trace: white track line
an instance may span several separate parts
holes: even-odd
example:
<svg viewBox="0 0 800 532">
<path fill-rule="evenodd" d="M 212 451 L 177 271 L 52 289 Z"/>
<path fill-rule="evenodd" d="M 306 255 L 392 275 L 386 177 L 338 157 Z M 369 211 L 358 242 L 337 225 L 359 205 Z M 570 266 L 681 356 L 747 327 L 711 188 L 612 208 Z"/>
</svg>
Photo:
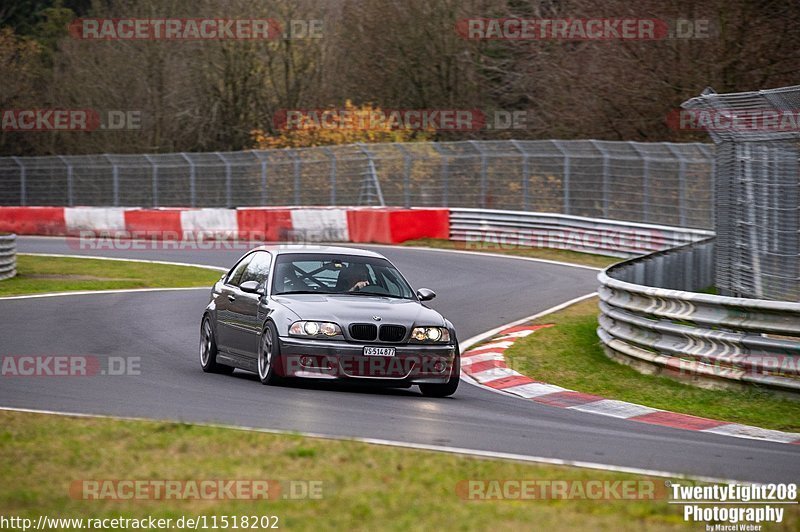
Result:
<svg viewBox="0 0 800 532">
<path fill-rule="evenodd" d="M 0 297 L 0 301 L 11 300 L 36 299 L 44 298 L 74 296 L 115 294 L 126 293 L 139 293 L 154 292 L 200 290 L 208 290 L 211 288 L 206 286 L 199 287 L 178 287 L 127 289 L 96 290 L 59 292 Z M 132 262 L 178 266 L 191 267 L 221 271 L 228 271 L 228 269 L 207 265 L 150 260 L 117 258 L 94 256 L 76 255 L 33 253 L 18 253 L 18 255 L 84 259 Z"/>
<path fill-rule="evenodd" d="M 445 253 L 450 253 L 467 254 L 475 256 L 484 256 L 497 258 L 521 260 L 529 261 L 561 266 L 585 269 L 596 271 L 601 271 L 605 268 L 599 268 L 581 264 L 571 263 L 539 258 L 514 255 L 475 251 L 438 248 L 431 248 L 415 246 L 389 245 L 363 243 L 364 246 L 383 248 L 400 249 L 406 249 L 422 251 L 429 251 Z M 619 262 L 625 260 L 624 258 L 619 258 Z M 618 257 L 608 257 L 614 259 Z M 548 250 L 553 248 L 544 248 Z"/>
<path fill-rule="evenodd" d="M 86 291 L 77 291 L 48 293 L 0 297 L 0 301 L 33 299 L 59 297 L 93 295 L 99 295 L 129 293 L 164 292 L 175 291 L 181 291 L 200 290 L 209 291 L 210 287 L 203 286 L 199 287 L 162 288 L 121 289 L 102 290 Z"/>
<path fill-rule="evenodd" d="M 144 263 L 191 267 L 227 272 L 228 268 L 214 266 L 202 264 L 153 260 L 137 259 L 98 256 L 84 255 L 55 254 L 45 253 L 17 253 L 17 255 L 53 257 L 86 259 Z"/>
<path fill-rule="evenodd" d="M 508 460 L 562 466 L 566 466 L 622 473 L 669 478 L 688 479 L 713 483 L 727 483 L 736 482 L 736 479 L 724 479 L 713 477 L 694 476 L 657 470 L 623 466 L 617 466 L 585 461 L 577 461 L 509 453 L 436 445 L 405 442 L 382 439 L 336 436 L 316 433 L 210 423 L 191 422 L 187 424 L 196 426 L 237 430 L 282 435 L 297 435 L 314 438 L 338 441 L 353 441 L 363 443 L 420 450 L 442 452 L 483 458 Z M 162 422 L 183 423 L 188 422 L 123 416 L 115 416 L 98 414 L 75 413 L 0 406 L 0 411 L 9 411 L 57 416 L 130 421 L 154 423 Z"/>
</svg>

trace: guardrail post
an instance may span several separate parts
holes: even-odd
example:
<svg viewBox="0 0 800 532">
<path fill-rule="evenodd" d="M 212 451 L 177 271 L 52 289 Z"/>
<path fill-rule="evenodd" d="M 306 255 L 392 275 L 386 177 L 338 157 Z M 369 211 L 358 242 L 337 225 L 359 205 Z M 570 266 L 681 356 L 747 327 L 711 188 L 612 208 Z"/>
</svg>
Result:
<svg viewBox="0 0 800 532">
<path fill-rule="evenodd" d="M 26 166 L 22 163 L 18 157 L 12 155 L 12 160 L 17 164 L 20 170 L 20 206 L 26 206 L 27 202 Z"/>
<path fill-rule="evenodd" d="M 146 160 L 150 163 L 152 168 L 151 177 L 151 182 L 152 204 L 153 208 L 158 207 L 159 202 L 158 193 L 158 167 L 156 162 L 152 158 L 149 154 L 145 154 Z"/>
<path fill-rule="evenodd" d="M 189 165 L 190 172 L 189 174 L 190 196 L 190 203 L 191 207 L 196 207 L 196 170 L 194 161 L 183 152 L 179 154 L 186 160 Z"/>
<path fill-rule="evenodd" d="M 70 207 L 74 206 L 73 187 L 73 168 L 70 162 L 63 156 L 58 156 L 59 158 L 66 167 L 67 173 L 67 202 Z"/>
<path fill-rule="evenodd" d="M 17 255 L 16 250 L 16 235 L 13 234 L 9 235 L 0 235 L 0 280 L 14 277 L 16 274 Z"/>
<path fill-rule="evenodd" d="M 113 202 L 113 206 L 119 206 L 119 169 L 117 165 L 108 153 L 103 156 L 111 163 L 112 167 L 112 186 Z"/>
<path fill-rule="evenodd" d="M 232 207 L 232 170 L 230 162 L 219 152 L 214 152 L 215 155 L 222 161 L 225 166 L 225 183 L 226 205 L 227 209 Z"/>
</svg>

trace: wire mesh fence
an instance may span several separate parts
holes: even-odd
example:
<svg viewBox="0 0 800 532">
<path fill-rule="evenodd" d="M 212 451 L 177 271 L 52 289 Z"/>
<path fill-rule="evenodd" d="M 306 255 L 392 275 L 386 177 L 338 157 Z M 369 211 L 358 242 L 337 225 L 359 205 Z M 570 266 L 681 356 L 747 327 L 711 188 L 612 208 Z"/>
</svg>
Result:
<svg viewBox="0 0 800 532">
<path fill-rule="evenodd" d="M 684 108 L 705 114 L 712 138 L 716 144 L 716 285 L 723 294 L 747 297 L 800 301 L 800 126 L 800 86 L 761 91 L 719 95 L 708 89 L 700 96 L 685 102 Z"/>
<path fill-rule="evenodd" d="M 363 144 L 297 149 L 232 152 L 28 157 L 0 157 L 0 204 L 7 205 L 190 207 L 360 205 L 473 207 L 557 213 L 697 228 L 712 228 L 714 146 L 709 144 L 644 143 L 600 141 L 511 141 Z"/>
</svg>

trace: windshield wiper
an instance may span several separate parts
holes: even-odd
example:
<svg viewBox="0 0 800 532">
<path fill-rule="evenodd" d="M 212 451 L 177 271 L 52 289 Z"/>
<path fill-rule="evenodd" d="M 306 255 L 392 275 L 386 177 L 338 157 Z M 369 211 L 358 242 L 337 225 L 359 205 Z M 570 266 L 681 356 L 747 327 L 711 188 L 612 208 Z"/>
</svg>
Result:
<svg viewBox="0 0 800 532">
<path fill-rule="evenodd" d="M 281 292 L 274 295 L 283 295 L 304 294 L 309 294 L 328 295 L 335 294 L 332 292 L 325 292 L 313 290 L 297 290 L 293 291 Z"/>
<path fill-rule="evenodd" d="M 341 293 L 343 295 L 355 295 L 362 296 L 381 297 L 398 299 L 402 299 L 411 300 L 411 298 L 388 294 L 382 294 L 370 292 L 365 292 L 361 291 L 357 292 L 348 292 L 350 291 Z"/>
</svg>

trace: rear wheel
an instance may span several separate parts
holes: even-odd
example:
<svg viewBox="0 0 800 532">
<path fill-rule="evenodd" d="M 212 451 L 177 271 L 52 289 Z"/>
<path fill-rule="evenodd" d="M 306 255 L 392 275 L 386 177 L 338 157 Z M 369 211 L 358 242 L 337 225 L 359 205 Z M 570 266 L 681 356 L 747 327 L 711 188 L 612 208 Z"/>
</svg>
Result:
<svg viewBox="0 0 800 532">
<path fill-rule="evenodd" d="M 281 364 L 280 347 L 277 332 L 272 322 L 267 322 L 267 325 L 263 331 L 260 339 L 257 360 L 258 377 L 263 385 L 274 385 L 280 383 L 281 378 L 276 372 L 276 368 Z"/>
<path fill-rule="evenodd" d="M 204 372 L 213 373 L 229 374 L 233 373 L 234 367 L 221 364 L 216 361 L 218 351 L 215 337 L 209 317 L 205 316 L 201 325 L 201 337 L 199 350 L 201 366 Z"/>
<path fill-rule="evenodd" d="M 428 397 L 446 397 L 454 394 L 458 387 L 460 382 L 460 351 L 457 343 L 456 342 L 455 355 L 450 378 L 447 383 L 439 384 L 420 384 L 419 387 L 422 394 Z"/>
</svg>

